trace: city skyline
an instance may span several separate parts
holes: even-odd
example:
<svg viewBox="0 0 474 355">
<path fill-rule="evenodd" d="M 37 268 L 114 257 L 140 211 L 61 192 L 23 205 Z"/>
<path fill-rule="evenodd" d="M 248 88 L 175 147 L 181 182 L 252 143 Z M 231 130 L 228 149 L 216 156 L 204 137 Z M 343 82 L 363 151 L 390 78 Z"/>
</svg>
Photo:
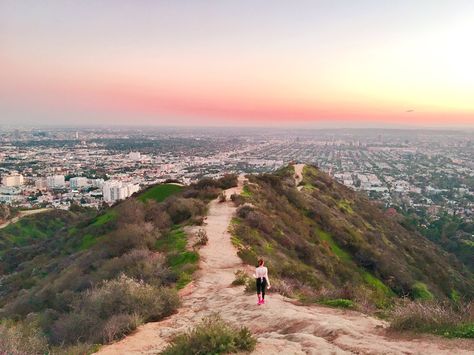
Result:
<svg viewBox="0 0 474 355">
<path fill-rule="evenodd" d="M 287 1 L 257 2 L 221 2 L 213 1 L 178 3 L 155 2 L 105 1 L 91 3 L 68 1 L 49 1 L 41 2 L 0 0 L 0 125 L 114 125 L 215 126 L 385 127 L 474 127 L 474 71 L 469 69 L 474 57 L 474 50 L 468 44 L 474 33 L 474 3 L 467 1 L 444 2 L 440 1 L 399 2 L 395 4 L 382 4 L 375 1 L 327 3 L 304 1 L 296 5 Z"/>
</svg>

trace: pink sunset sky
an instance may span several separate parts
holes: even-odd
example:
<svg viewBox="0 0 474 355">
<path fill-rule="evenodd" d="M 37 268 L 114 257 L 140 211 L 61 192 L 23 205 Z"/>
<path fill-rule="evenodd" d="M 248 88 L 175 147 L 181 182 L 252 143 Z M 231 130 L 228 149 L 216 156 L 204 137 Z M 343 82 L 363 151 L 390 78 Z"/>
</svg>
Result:
<svg viewBox="0 0 474 355">
<path fill-rule="evenodd" d="M 67 124 L 76 125 L 99 124 L 176 125 L 273 125 L 426 126 L 474 126 L 474 1 L 446 1 L 428 0 L 388 2 L 382 1 L 255 1 L 209 1 L 99 0 L 95 1 L 53 0 L 38 1 L 0 0 L 0 124 Z"/>
</svg>

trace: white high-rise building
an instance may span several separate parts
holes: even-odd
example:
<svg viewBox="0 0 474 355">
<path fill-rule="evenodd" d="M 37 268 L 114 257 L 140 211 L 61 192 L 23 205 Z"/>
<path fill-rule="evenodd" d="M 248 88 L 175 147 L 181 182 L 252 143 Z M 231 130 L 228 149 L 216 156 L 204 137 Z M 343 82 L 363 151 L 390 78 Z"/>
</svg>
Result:
<svg viewBox="0 0 474 355">
<path fill-rule="evenodd" d="M 133 184 L 124 184 L 119 181 L 108 181 L 103 184 L 102 190 L 103 192 L 103 198 L 105 202 L 112 203 L 119 200 L 125 199 L 131 196 L 135 192 L 139 191 L 139 185 Z"/>
<path fill-rule="evenodd" d="M 23 175 L 19 174 L 14 174 L 10 175 L 4 176 L 2 178 L 2 183 L 4 186 L 11 187 L 15 187 L 22 186 L 24 183 L 24 179 Z"/>
<path fill-rule="evenodd" d="M 85 177 L 74 177 L 70 179 L 70 188 L 73 189 L 79 189 L 88 185 L 88 179 Z"/>
<path fill-rule="evenodd" d="M 50 189 L 60 188 L 64 188 L 65 186 L 65 179 L 64 175 L 52 175 L 54 176 L 49 176 L 46 178 L 47 184 Z"/>
</svg>

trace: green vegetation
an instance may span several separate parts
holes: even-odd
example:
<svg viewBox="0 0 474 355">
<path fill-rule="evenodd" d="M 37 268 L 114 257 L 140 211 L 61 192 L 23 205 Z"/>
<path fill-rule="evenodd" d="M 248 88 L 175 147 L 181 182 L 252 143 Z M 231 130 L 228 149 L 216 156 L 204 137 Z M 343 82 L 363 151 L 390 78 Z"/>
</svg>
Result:
<svg viewBox="0 0 474 355">
<path fill-rule="evenodd" d="M 238 204 L 237 216 L 232 222 L 232 241 L 244 263 L 254 265 L 259 256 L 264 258 L 272 273 L 274 291 L 297 298 L 304 302 L 335 302 L 342 299 L 350 301 L 355 309 L 373 312 L 386 312 L 398 298 L 408 295 L 413 299 L 430 295 L 435 299 L 446 299 L 456 295 L 456 299 L 472 299 L 474 295 L 474 277 L 470 272 L 454 261 L 431 242 L 415 232 L 408 230 L 395 220 L 387 219 L 383 212 L 365 196 L 347 188 L 313 166 L 306 166 L 303 170 L 303 180 L 301 185 L 309 187 L 298 191 L 294 183 L 294 170 L 291 166 L 279 170 L 273 174 L 249 175 L 249 182 L 246 186 L 246 195 L 251 197 L 252 205 Z M 244 276 L 238 275 L 235 282 L 239 284 L 245 283 Z M 426 287 L 420 287 L 419 282 L 421 276 Z"/>
<path fill-rule="evenodd" d="M 187 248 L 188 243 L 186 234 L 180 226 L 174 226 L 172 230 L 166 234 L 161 238 L 157 240 L 156 245 L 157 250 L 168 253 L 168 264 L 178 276 L 177 285 L 179 289 L 184 287 L 192 280 L 191 275 L 196 269 L 199 258 L 199 254 L 194 251 L 188 251 Z"/>
<path fill-rule="evenodd" d="M 350 261 L 353 259 L 352 258 L 349 253 L 346 252 L 339 247 L 334 241 L 330 234 L 324 231 L 320 230 L 317 229 L 317 233 L 319 237 L 321 240 L 326 242 L 330 249 L 334 254 L 335 255 L 342 260 L 346 261 Z"/>
<path fill-rule="evenodd" d="M 165 355 L 180 355 L 185 354 L 194 355 L 217 354 L 225 354 L 239 352 L 251 352 L 255 347 L 257 341 L 246 327 L 238 328 L 232 326 L 222 320 L 221 317 L 216 314 L 202 320 L 196 327 L 187 333 L 179 335 L 172 340 L 171 344 L 160 354 Z"/>
<path fill-rule="evenodd" d="M 241 195 L 244 197 L 251 197 L 252 195 L 252 194 L 247 184 L 246 183 L 243 187 Z"/>
<path fill-rule="evenodd" d="M 26 217 L 19 222 L 0 231 L 0 277 L 2 281 L 0 303 L 0 352 L 13 353 L 87 353 L 96 348 L 95 344 L 105 343 L 121 338 L 132 331 L 143 322 L 158 320 L 174 312 L 180 302 L 176 291 L 191 281 L 199 257 L 189 244 L 182 226 L 197 223 L 204 216 L 209 194 L 216 192 L 197 185 L 182 187 L 162 202 L 158 202 L 164 195 L 161 189 L 151 189 L 144 199 L 133 198 L 120 202 L 113 207 L 99 212 L 87 209 L 73 208 L 69 211 L 58 210 Z M 206 180 L 206 184 L 224 185 L 233 183 L 234 179 L 229 177 L 222 181 Z M 22 343 L 28 345 L 28 351 L 23 351 Z"/>
<path fill-rule="evenodd" d="M 179 226 L 174 226 L 171 230 L 162 237 L 157 240 L 155 245 L 157 250 L 164 252 L 180 252 L 186 249 L 187 242 L 187 238 L 185 233 L 183 229 Z"/>
<path fill-rule="evenodd" d="M 38 239 L 45 239 L 65 226 L 68 221 L 70 220 L 71 214 L 65 211 L 53 211 L 31 216 L 27 216 L 19 220 L 17 223 L 11 224 L 0 230 L 0 250 L 4 250 L 9 246 L 23 246 L 28 244 L 31 240 Z"/>
<path fill-rule="evenodd" d="M 114 210 L 110 210 L 105 213 L 97 217 L 92 221 L 91 225 L 95 227 L 99 227 L 104 225 L 110 222 L 115 220 L 117 217 L 117 212 Z"/>
<path fill-rule="evenodd" d="M 139 195 L 138 199 L 143 202 L 152 199 L 158 202 L 162 202 L 163 201 L 170 196 L 180 192 L 183 188 L 182 186 L 174 184 L 159 184 L 161 185 L 156 185 L 148 189 Z"/>
<path fill-rule="evenodd" d="M 393 291 L 380 280 L 365 270 L 362 274 L 363 276 L 364 281 L 375 290 L 381 292 L 383 295 L 388 296 L 394 296 L 394 295 Z"/>
<path fill-rule="evenodd" d="M 434 299 L 434 298 L 433 294 L 429 291 L 427 285 L 421 282 L 417 282 L 413 285 L 412 290 L 414 299 L 423 300 L 430 300 Z"/>
<path fill-rule="evenodd" d="M 474 258 L 471 256 L 474 255 L 474 222 L 462 220 L 459 216 L 444 213 L 433 218 L 419 211 L 409 210 L 403 223 L 408 227 L 419 231 L 429 239 L 439 245 L 447 251 L 454 254 L 474 273 Z"/>
<path fill-rule="evenodd" d="M 342 200 L 338 202 L 337 205 L 339 209 L 350 214 L 353 214 L 354 212 L 349 201 L 345 200 Z"/>
<path fill-rule="evenodd" d="M 321 301 L 320 303 L 331 307 L 340 308 L 354 308 L 354 303 L 352 300 L 344 299 L 331 299 L 329 300 Z"/>
</svg>

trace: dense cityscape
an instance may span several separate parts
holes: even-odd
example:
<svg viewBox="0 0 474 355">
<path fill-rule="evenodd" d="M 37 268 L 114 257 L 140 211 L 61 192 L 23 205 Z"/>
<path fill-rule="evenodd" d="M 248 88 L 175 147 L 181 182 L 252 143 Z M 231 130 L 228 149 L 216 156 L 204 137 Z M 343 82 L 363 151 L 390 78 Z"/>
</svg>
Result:
<svg viewBox="0 0 474 355">
<path fill-rule="evenodd" d="M 217 177 L 227 173 L 244 173 L 272 171 L 293 161 L 315 164 L 344 184 L 354 189 L 366 191 L 370 197 L 383 202 L 384 206 L 419 210 L 431 216 L 446 213 L 470 220 L 474 214 L 474 140 L 472 132 L 425 130 L 278 130 L 217 128 L 213 129 L 164 129 L 23 129 L 3 130 L 0 135 L 0 158 L 2 182 L 0 189 L 0 201 L 26 209 L 44 207 L 69 208 L 73 203 L 96 208 L 128 197 L 147 186 L 168 180 L 174 180 L 187 184 L 204 176 Z"/>
</svg>

